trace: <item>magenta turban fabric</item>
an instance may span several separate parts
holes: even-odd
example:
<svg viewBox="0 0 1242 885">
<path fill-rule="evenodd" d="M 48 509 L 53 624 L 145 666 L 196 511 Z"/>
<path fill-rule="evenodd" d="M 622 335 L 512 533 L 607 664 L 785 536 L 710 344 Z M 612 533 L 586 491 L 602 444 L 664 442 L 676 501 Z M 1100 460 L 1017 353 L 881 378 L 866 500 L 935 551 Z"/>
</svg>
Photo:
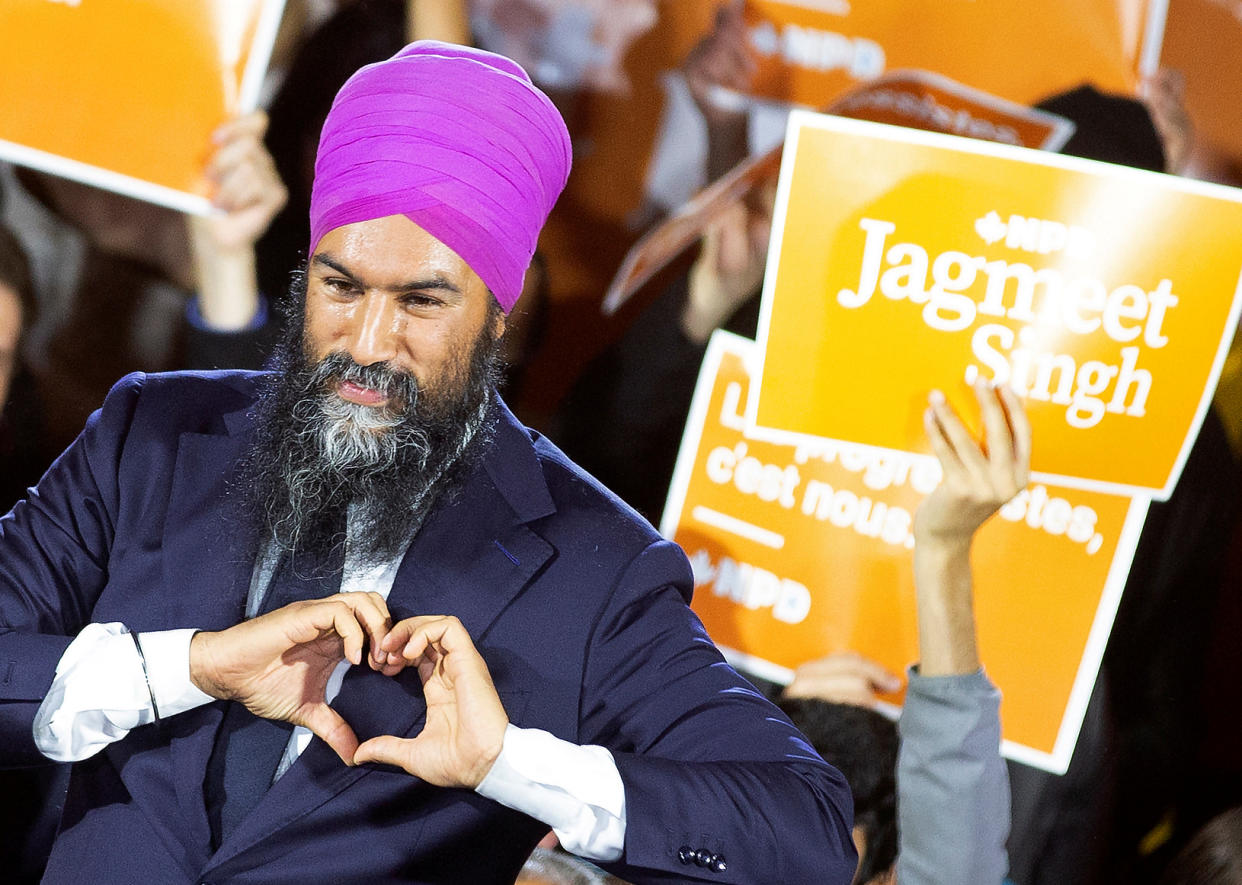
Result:
<svg viewBox="0 0 1242 885">
<path fill-rule="evenodd" d="M 514 61 L 482 50 L 433 41 L 412 43 L 388 60 L 361 68 L 341 88 L 325 121 L 318 148 L 310 209 L 311 255 L 325 233 L 344 225 L 401 213 L 455 251 L 484 281 L 507 313 L 516 302 L 541 229 L 566 182 L 571 164 L 570 140 L 560 113 Z"/>
</svg>

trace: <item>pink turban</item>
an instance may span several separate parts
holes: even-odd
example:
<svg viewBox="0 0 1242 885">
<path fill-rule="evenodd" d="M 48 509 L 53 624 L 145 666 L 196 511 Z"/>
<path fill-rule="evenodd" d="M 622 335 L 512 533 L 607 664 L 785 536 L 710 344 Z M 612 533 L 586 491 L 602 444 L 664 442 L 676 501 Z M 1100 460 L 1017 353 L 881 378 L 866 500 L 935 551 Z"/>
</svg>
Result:
<svg viewBox="0 0 1242 885">
<path fill-rule="evenodd" d="M 516 302 L 541 229 L 566 182 L 571 160 L 569 136 L 559 112 L 514 61 L 486 51 L 433 41 L 412 42 L 389 60 L 363 67 L 342 86 L 325 121 L 318 148 L 310 207 L 311 255 L 325 232 L 353 223 L 401 213 L 456 252 L 487 285 L 507 313 Z"/>
</svg>

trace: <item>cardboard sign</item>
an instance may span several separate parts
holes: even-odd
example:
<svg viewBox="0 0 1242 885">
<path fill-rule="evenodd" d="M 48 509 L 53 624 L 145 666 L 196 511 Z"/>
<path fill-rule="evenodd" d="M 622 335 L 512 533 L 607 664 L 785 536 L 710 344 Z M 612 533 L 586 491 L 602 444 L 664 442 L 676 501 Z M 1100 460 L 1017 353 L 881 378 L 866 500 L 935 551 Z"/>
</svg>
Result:
<svg viewBox="0 0 1242 885">
<path fill-rule="evenodd" d="M 690 557 L 697 585 L 693 605 L 714 640 L 738 667 L 786 684 L 797 665 L 836 651 L 854 650 L 899 672 L 918 658 L 917 629 L 911 555 L 913 514 L 921 498 L 939 483 L 941 471 L 934 458 L 886 453 L 830 440 L 790 447 L 749 437 L 742 414 L 757 352 L 755 343 L 718 331 L 708 347 L 661 527 Z M 980 530 L 973 549 L 979 643 L 983 664 L 1004 695 L 1001 712 L 1007 755 L 1061 773 L 1068 764 L 1147 509 L 1146 502 L 1034 483 Z"/>
<path fill-rule="evenodd" d="M 1058 151 L 1075 131 L 1075 124 L 1067 118 L 1005 100 L 927 71 L 910 70 L 891 72 L 872 82 L 856 88 L 832 104 L 825 112 L 835 115 L 1025 147 Z"/>
<path fill-rule="evenodd" d="M 752 193 L 761 185 L 776 179 L 782 153 L 779 147 L 769 152 L 749 158 L 704 189 L 667 219 L 642 236 L 629 251 L 611 282 L 601 306 L 604 315 L 612 315 L 641 287 L 682 252 L 699 239 L 721 212 Z"/>
<path fill-rule="evenodd" d="M 1141 74 L 1153 71 L 1159 54 L 1166 0 L 1047 0 L 1038 4 L 1013 0 L 873 0 L 863 3 L 838 0 L 746 0 L 745 13 L 752 53 L 758 65 L 753 93 L 759 97 L 811 107 L 822 107 L 851 87 L 897 68 L 927 69 L 1025 105 L 1089 81 L 1104 91 L 1133 91 Z"/>
<path fill-rule="evenodd" d="M 1040 480 L 1116 494 L 1143 493 L 1168 498 L 1206 411 L 1241 309 L 1242 193 L 1230 188 L 985 142 L 798 112 L 791 121 L 783 160 L 758 335 L 765 352 L 760 384 L 752 390 L 747 413 L 756 437 L 789 443 L 810 437 L 845 439 L 894 451 L 927 452 L 921 421 L 929 388 L 941 388 L 964 415 L 974 411 L 969 387 L 979 378 L 1010 385 L 1026 402 L 1037 442 L 1031 466 Z"/>
<path fill-rule="evenodd" d="M 228 117 L 254 109 L 284 0 L 153 0 L 137 4 L 126 0 L 6 0 L 0 7 L 0 30 L 8 38 L 5 52 L 0 55 L 0 82 L 5 84 L 5 101 L 0 104 L 0 158 L 184 211 L 203 213 L 210 211 L 202 171 L 211 153 L 211 132 Z"/>
</svg>

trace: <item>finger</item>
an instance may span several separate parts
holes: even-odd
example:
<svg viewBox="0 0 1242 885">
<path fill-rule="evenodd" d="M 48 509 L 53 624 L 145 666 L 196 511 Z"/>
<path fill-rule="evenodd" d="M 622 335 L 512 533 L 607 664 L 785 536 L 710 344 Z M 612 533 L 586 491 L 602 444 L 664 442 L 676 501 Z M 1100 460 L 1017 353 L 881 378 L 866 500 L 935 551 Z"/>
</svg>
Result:
<svg viewBox="0 0 1242 885">
<path fill-rule="evenodd" d="M 260 109 L 233 118 L 223 123 L 212 132 L 212 139 L 219 145 L 240 137 L 253 137 L 262 139 L 266 132 L 268 124 L 268 118 L 265 112 Z"/>
<path fill-rule="evenodd" d="M 366 636 L 352 608 L 348 604 L 343 604 L 338 600 L 333 603 L 334 607 L 333 626 L 337 633 L 341 637 L 345 656 L 353 665 L 361 664 L 362 649 Z"/>
<path fill-rule="evenodd" d="M 1029 480 L 1030 464 L 1032 452 L 1032 433 L 1028 415 L 1022 403 L 1015 392 L 1009 386 L 1001 386 L 998 390 L 1006 412 L 1007 419 L 1011 427 L 1014 449 L 1014 478 L 1019 489 L 1025 487 Z"/>
<path fill-rule="evenodd" d="M 924 412 L 924 429 L 933 452 L 940 463 L 946 479 L 951 475 L 963 475 L 965 471 L 964 467 L 946 436 L 933 408 L 929 405 Z"/>
<path fill-rule="evenodd" d="M 987 450 L 986 455 L 989 464 L 995 469 L 1003 471 L 1007 476 L 1012 474 L 1014 451 L 1014 442 L 1010 426 L 1007 420 L 998 391 L 987 382 L 981 379 L 974 384 L 974 393 L 979 403 L 984 427 L 984 438 Z"/>
<path fill-rule="evenodd" d="M 409 771 L 408 762 L 410 740 L 389 736 L 379 736 L 367 740 L 359 746 L 353 756 L 354 764 L 374 763 L 391 765 Z"/>
<path fill-rule="evenodd" d="M 223 143 L 213 154 L 208 163 L 207 171 L 214 181 L 218 181 L 234 170 L 248 166 L 258 169 L 274 168 L 274 163 L 268 154 L 261 140 L 249 135 L 243 135 Z"/>
<path fill-rule="evenodd" d="M 373 669 L 378 669 L 387 657 L 380 647 L 381 641 L 387 634 L 391 626 L 391 617 L 384 598 L 379 593 L 369 592 L 345 592 L 340 594 L 339 598 L 351 607 L 365 634 L 371 648 L 369 662 Z"/>
<path fill-rule="evenodd" d="M 334 710 L 326 704 L 316 704 L 306 709 L 302 724 L 323 741 L 348 765 L 354 765 L 358 742 L 357 737 L 347 722 Z"/>
<path fill-rule="evenodd" d="M 217 179 L 213 200 L 214 205 L 229 212 L 234 212 L 260 204 L 265 200 L 264 183 L 257 171 L 247 165 L 230 169 Z"/>
<path fill-rule="evenodd" d="M 987 463 L 980 448 L 941 391 L 934 391 L 928 399 L 936 419 L 943 431 L 946 439 L 960 462 L 967 471 L 977 476 L 986 476 Z"/>
<path fill-rule="evenodd" d="M 791 683 L 785 691 L 785 696 L 793 698 L 815 698 L 835 703 L 840 703 L 868 707 L 872 706 L 876 700 L 875 693 L 867 681 L 854 677 L 839 676 L 805 681 L 801 683 Z"/>
</svg>

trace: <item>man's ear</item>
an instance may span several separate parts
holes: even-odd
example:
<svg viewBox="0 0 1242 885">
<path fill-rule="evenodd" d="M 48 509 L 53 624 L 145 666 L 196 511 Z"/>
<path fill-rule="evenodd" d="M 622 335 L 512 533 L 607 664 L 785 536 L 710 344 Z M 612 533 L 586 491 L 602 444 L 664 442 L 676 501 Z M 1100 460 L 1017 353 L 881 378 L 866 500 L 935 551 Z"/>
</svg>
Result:
<svg viewBox="0 0 1242 885">
<path fill-rule="evenodd" d="M 503 310 L 495 311 L 492 321 L 493 325 L 492 332 L 493 341 L 499 341 L 505 332 L 507 327 L 507 317 Z"/>
</svg>

